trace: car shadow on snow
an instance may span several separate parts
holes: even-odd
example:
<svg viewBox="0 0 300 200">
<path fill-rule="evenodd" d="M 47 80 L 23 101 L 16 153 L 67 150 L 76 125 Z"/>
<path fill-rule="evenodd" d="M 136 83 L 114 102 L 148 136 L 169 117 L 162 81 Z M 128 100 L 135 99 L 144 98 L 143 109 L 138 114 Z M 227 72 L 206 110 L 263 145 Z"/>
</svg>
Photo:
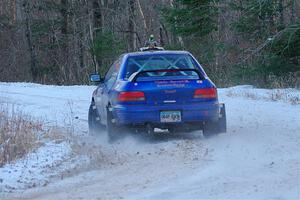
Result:
<svg viewBox="0 0 300 200">
<path fill-rule="evenodd" d="M 171 141 L 186 140 L 199 140 L 204 139 L 203 135 L 202 135 L 201 131 L 185 132 L 171 133 L 166 131 L 164 132 L 156 132 L 152 134 L 148 134 L 144 133 L 143 134 L 137 133 L 135 134 L 129 133 L 129 135 L 133 136 L 137 141 L 147 143 L 162 143 Z"/>
<path fill-rule="evenodd" d="M 107 140 L 109 144 L 114 144 L 121 143 L 125 140 L 130 138 L 131 139 L 137 142 L 142 143 L 148 143 L 152 144 L 170 142 L 170 141 L 191 140 L 201 140 L 205 139 L 201 131 L 184 132 L 184 131 L 181 132 L 171 133 L 167 131 L 159 130 L 151 134 L 145 133 L 138 133 L 133 131 L 127 130 L 123 130 L 120 134 L 115 140 L 111 141 L 107 135 L 106 129 L 101 131 L 91 137 L 91 140 L 100 142 L 104 140 Z"/>
</svg>

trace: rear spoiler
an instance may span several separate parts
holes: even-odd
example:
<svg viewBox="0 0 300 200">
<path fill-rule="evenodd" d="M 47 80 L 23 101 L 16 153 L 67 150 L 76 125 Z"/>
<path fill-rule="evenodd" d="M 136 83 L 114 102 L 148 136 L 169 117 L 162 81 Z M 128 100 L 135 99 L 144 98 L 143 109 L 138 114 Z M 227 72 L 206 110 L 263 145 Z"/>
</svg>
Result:
<svg viewBox="0 0 300 200">
<path fill-rule="evenodd" d="M 195 69 L 160 69 L 156 70 L 151 70 L 139 71 L 134 73 L 129 77 L 129 81 L 134 82 L 136 82 L 137 78 L 142 74 L 154 72 L 174 72 L 187 71 L 191 71 L 196 72 L 199 78 L 200 79 L 202 80 L 206 78 L 204 76 L 199 70 Z"/>
</svg>

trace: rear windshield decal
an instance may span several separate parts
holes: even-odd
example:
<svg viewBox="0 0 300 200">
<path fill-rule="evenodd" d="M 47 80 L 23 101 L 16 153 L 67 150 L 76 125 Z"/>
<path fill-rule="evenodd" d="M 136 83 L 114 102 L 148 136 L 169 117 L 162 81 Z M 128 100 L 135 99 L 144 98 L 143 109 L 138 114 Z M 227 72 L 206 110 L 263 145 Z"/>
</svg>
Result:
<svg viewBox="0 0 300 200">
<path fill-rule="evenodd" d="M 189 83 L 191 81 L 187 80 L 171 80 L 169 81 L 155 81 L 156 86 L 159 87 L 178 87 L 182 88 L 186 86 L 185 85 Z"/>
</svg>

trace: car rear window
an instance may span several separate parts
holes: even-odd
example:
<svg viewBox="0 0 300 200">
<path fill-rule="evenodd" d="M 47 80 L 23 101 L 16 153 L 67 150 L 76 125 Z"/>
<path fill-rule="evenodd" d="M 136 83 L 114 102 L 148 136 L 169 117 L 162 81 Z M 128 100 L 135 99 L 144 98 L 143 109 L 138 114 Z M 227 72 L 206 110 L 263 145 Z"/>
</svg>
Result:
<svg viewBox="0 0 300 200">
<path fill-rule="evenodd" d="M 191 69 L 195 69 L 199 70 L 194 60 L 190 55 L 186 54 L 175 54 L 159 55 L 155 55 L 146 55 L 132 56 L 128 58 L 125 67 L 125 74 L 124 78 L 129 79 L 133 76 L 138 72 L 145 71 L 166 70 Z M 146 73 L 140 76 L 148 77 L 171 76 L 185 76 L 194 77 L 199 75 L 193 71 L 177 71 L 175 72 L 152 72 Z"/>
</svg>

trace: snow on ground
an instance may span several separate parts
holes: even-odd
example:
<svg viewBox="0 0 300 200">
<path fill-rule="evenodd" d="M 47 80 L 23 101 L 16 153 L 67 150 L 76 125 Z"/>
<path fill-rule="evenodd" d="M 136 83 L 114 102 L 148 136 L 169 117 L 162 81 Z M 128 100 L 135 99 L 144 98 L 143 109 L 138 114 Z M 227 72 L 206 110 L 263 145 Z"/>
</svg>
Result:
<svg viewBox="0 0 300 200">
<path fill-rule="evenodd" d="M 293 88 L 283 89 L 254 89 L 254 87 L 250 85 L 242 85 L 244 86 L 239 86 L 233 87 L 226 89 L 226 95 L 230 97 L 243 97 L 254 100 L 276 101 L 279 101 L 289 103 L 294 105 L 299 104 L 300 104 L 300 95 L 299 90 Z"/>
<path fill-rule="evenodd" d="M 30 114 L 38 120 L 45 122 L 45 127 L 58 126 L 66 128 L 63 132 L 84 133 L 82 130 L 76 130 L 80 128 L 87 131 L 85 105 L 82 101 L 87 98 L 80 97 L 77 92 L 86 96 L 90 95 L 90 92 L 86 92 L 87 87 L 78 86 L 68 87 L 60 87 L 58 94 L 55 86 L 42 86 L 37 84 L 25 83 L 0 83 L 0 103 L 9 104 L 27 114 Z M 43 185 L 47 185 L 50 177 L 59 175 L 65 171 L 78 167 L 83 163 L 88 164 L 90 160 L 84 155 L 73 155 L 72 142 L 69 134 L 65 139 L 69 141 L 62 141 L 54 139 L 50 140 L 49 138 L 43 139 L 41 137 L 43 145 L 38 149 L 19 161 L 8 164 L 0 168 L 0 192 L 10 192 L 22 189 L 26 189 Z M 84 113 L 79 113 L 75 107 L 80 105 L 83 106 L 80 110 Z M 73 110 L 76 109 L 76 117 Z M 86 102 L 87 106 L 90 103 Z M 76 91 L 74 94 L 72 91 Z"/>
<path fill-rule="evenodd" d="M 81 131 L 86 131 L 87 107 L 89 106 L 91 93 L 96 86 L 60 86 L 42 85 L 30 83 L 0 83 L 0 95 L 1 97 L 0 102 L 13 104 L 25 112 L 46 122 L 50 125 L 58 125 L 70 128 L 79 128 L 80 130 L 76 130 L 77 133 Z"/>
<path fill-rule="evenodd" d="M 290 199 L 300 199 L 300 106 L 296 98 L 300 98 L 300 92 L 292 89 L 280 90 L 268 90 L 256 89 L 251 86 L 241 86 L 219 90 L 220 100 L 226 103 L 228 126 L 228 133 L 204 140 L 200 132 L 142 137 L 138 135 L 128 135 L 115 144 L 108 144 L 104 131 L 93 137 L 87 135 L 87 112 L 93 86 L 47 86 L 23 83 L 0 83 L 0 101 L 15 103 L 26 111 L 37 117 L 41 117 L 54 124 L 71 128 L 85 146 L 93 147 L 101 158 L 99 163 L 100 167 L 76 174 L 63 180 L 57 180 L 44 187 L 37 187 L 26 191 L 22 193 L 4 194 L 7 199 L 23 198 L 28 199 Z M 13 176 L 18 176 L 12 170 Z"/>
<path fill-rule="evenodd" d="M 67 169 L 72 168 L 77 165 L 79 161 L 87 161 L 83 160 L 72 160 L 70 156 L 72 155 L 72 150 L 70 146 L 67 142 L 56 143 L 49 141 L 35 151 L 30 153 L 22 159 L 12 163 L 7 164 L 0 168 L 0 175 L 1 179 L 0 184 L 0 192 L 11 192 L 15 190 L 26 189 L 34 187 L 48 184 L 48 180 L 45 176 L 45 173 L 48 177 L 57 175 Z M 68 162 L 64 161 L 68 160 Z"/>
</svg>

